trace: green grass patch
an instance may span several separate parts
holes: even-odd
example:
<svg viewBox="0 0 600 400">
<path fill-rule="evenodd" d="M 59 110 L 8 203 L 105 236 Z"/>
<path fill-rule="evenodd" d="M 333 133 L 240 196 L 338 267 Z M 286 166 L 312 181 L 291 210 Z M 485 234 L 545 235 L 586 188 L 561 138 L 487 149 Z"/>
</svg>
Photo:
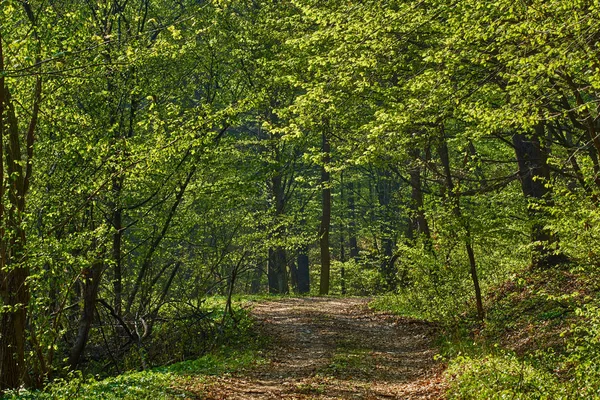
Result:
<svg viewBox="0 0 600 400">
<path fill-rule="evenodd" d="M 267 362 L 262 350 L 266 339 L 257 334 L 247 310 L 240 307 L 250 301 L 248 298 L 236 301 L 235 319 L 228 318 L 220 328 L 218 345 L 208 353 L 200 357 L 142 371 L 127 372 L 118 376 L 101 379 L 99 375 L 89 374 L 85 376 L 80 372 L 71 373 L 65 377 L 51 382 L 40 391 L 22 389 L 5 393 L 2 399 L 33 399 L 37 400 L 56 399 L 104 399 L 108 400 L 125 399 L 139 400 L 146 399 L 170 399 L 185 396 L 187 387 L 194 386 L 190 381 L 202 381 L 205 377 L 240 371 Z M 222 310 L 226 300 L 225 298 L 210 298 L 206 306 L 217 313 Z"/>
</svg>

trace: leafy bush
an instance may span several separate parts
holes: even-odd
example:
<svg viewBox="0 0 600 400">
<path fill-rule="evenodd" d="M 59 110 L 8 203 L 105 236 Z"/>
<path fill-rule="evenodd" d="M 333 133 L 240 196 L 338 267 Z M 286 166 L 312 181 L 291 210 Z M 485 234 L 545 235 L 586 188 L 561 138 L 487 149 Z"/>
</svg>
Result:
<svg viewBox="0 0 600 400">
<path fill-rule="evenodd" d="M 512 353 L 502 352 L 496 355 L 487 355 L 483 357 L 474 358 L 466 356 L 459 356 L 452 360 L 447 372 L 450 382 L 449 399 L 555 399 L 565 399 L 572 398 L 565 386 L 560 384 L 555 376 L 527 361 L 521 360 Z"/>
</svg>

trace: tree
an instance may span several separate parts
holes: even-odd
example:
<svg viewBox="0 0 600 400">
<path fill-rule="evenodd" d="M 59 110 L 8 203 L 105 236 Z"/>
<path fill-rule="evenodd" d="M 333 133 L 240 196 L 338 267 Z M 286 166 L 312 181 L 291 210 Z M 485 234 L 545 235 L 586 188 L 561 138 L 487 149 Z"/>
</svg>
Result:
<svg viewBox="0 0 600 400">
<path fill-rule="evenodd" d="M 0 226 L 0 297 L 2 301 L 0 343 L 0 389 L 15 388 L 28 381 L 25 360 L 25 350 L 27 335 L 27 315 L 30 296 L 28 279 L 30 272 L 26 249 L 26 231 L 24 227 L 25 216 L 33 167 L 36 132 L 42 94 L 42 81 L 40 69 L 41 59 L 41 47 L 36 18 L 29 3 L 23 1 L 21 12 L 15 10 L 10 13 L 17 18 L 24 13 L 30 25 L 30 31 L 25 39 L 28 43 L 25 49 L 33 54 L 33 91 L 28 109 L 18 111 L 17 107 L 23 104 L 22 98 L 16 97 L 22 95 L 19 79 L 7 79 L 6 71 L 11 64 L 5 57 L 4 49 L 5 37 L 0 31 Z"/>
</svg>

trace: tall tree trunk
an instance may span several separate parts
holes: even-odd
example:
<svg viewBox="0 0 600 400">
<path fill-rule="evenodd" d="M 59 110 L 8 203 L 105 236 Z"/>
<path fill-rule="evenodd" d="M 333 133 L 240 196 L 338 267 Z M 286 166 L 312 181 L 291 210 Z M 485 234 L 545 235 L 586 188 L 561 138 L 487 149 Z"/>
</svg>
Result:
<svg viewBox="0 0 600 400">
<path fill-rule="evenodd" d="M 346 257 L 345 244 L 345 240 L 346 222 L 344 217 L 339 230 L 340 232 L 340 258 L 341 266 L 340 275 L 341 291 L 342 295 L 346 294 L 346 284 L 345 267 Z M 343 170 L 340 175 L 340 203 L 344 204 L 345 199 L 344 182 L 344 175 Z M 345 211 L 343 215 L 345 218 Z"/>
<path fill-rule="evenodd" d="M 269 250 L 268 271 L 269 293 L 278 294 L 285 294 L 289 293 L 288 277 L 287 272 L 287 258 L 286 251 L 281 245 L 277 245 Z M 275 223 L 278 223 L 278 220 L 284 212 L 285 202 L 285 189 L 279 171 L 271 180 L 271 196 L 273 200 L 275 209 Z M 280 229 L 276 228 L 274 235 L 275 239 L 280 240 L 282 233 Z"/>
<path fill-rule="evenodd" d="M 429 226 L 425 216 L 423 207 L 424 203 L 422 186 L 421 173 L 422 168 L 417 164 L 413 165 L 409 170 L 411 189 L 411 200 L 410 204 L 411 212 L 411 222 L 409 230 L 409 238 L 415 238 L 415 236 L 420 236 L 425 239 L 426 243 L 431 244 L 431 235 Z M 413 152 L 415 159 L 415 164 L 417 161 L 417 152 Z"/>
<path fill-rule="evenodd" d="M 397 287 L 397 280 L 395 268 L 395 260 L 393 252 L 396 245 L 394 238 L 394 233 L 391 226 L 393 213 L 390 208 L 391 204 L 392 194 L 396 187 L 388 172 L 378 172 L 377 184 L 376 188 L 378 197 L 379 206 L 381 207 L 383 215 L 382 222 L 382 247 L 381 251 L 383 258 L 380 269 L 386 283 L 386 289 L 390 291 Z"/>
<path fill-rule="evenodd" d="M 309 266 L 308 247 L 304 245 L 299 251 L 297 258 L 297 289 L 299 294 L 304 294 L 310 292 L 310 283 Z"/>
<path fill-rule="evenodd" d="M 531 239 L 534 244 L 532 255 L 532 268 L 547 268 L 555 265 L 561 261 L 562 257 L 553 254 L 552 250 L 548 249 L 548 245 L 557 245 L 557 239 L 550 230 L 545 228 L 547 215 L 543 208 L 552 205 L 551 191 L 546 184 L 550 178 L 550 170 L 547 160 L 547 152 L 540 139 L 543 139 L 544 127 L 539 124 L 535 130 L 535 134 L 530 137 L 520 134 L 514 134 L 512 139 L 519 168 L 519 177 L 523 194 L 531 203 L 528 207 L 528 213 L 532 220 Z"/>
<path fill-rule="evenodd" d="M 6 84 L 4 75 L 0 73 L 0 296 L 2 308 L 0 321 L 0 389 L 15 388 L 28 381 L 25 361 L 26 323 L 30 295 L 27 280 L 30 275 L 25 253 L 26 235 L 23 225 L 23 220 L 32 170 L 34 143 L 42 92 L 41 74 L 36 75 L 32 106 L 28 125 L 24 136 L 21 130 L 9 89 Z M 35 65 L 41 65 L 40 46 L 32 10 L 28 2 L 21 3 L 32 26 L 33 36 L 37 43 L 37 51 Z M 0 72 L 5 70 L 3 47 L 3 38 L 0 31 Z M 25 146 L 21 145 L 23 135 L 25 138 Z M 3 170 L 6 164 L 7 171 Z"/>
<path fill-rule="evenodd" d="M 483 307 L 482 296 L 478 278 L 477 267 L 472 242 L 472 238 L 468 221 L 463 217 L 460 205 L 460 196 L 455 192 L 455 188 L 451 173 L 448 148 L 444 130 L 442 126 L 441 131 L 441 137 L 439 151 L 439 155 L 443 166 L 446 183 L 447 194 L 452 203 L 452 209 L 455 216 L 461 224 L 464 230 L 464 242 L 469 261 L 469 271 L 473 282 L 478 316 L 479 320 L 483 321 L 485 315 Z"/>
<path fill-rule="evenodd" d="M 263 273 L 263 266 L 257 263 L 251 282 L 250 289 L 250 294 L 258 294 L 260 291 L 261 284 L 261 280 Z"/>
<path fill-rule="evenodd" d="M 72 370 L 76 369 L 79 364 L 86 345 L 94 318 L 97 296 L 104 266 L 103 261 L 95 261 L 90 268 L 87 268 L 81 273 L 84 281 L 83 298 L 84 304 L 82 313 L 80 318 L 78 332 L 75 342 L 71 348 L 68 361 L 69 365 Z"/>
<path fill-rule="evenodd" d="M 322 134 L 322 145 L 323 159 L 321 168 L 322 202 L 322 213 L 319 237 L 321 265 L 320 284 L 319 291 L 320 295 L 328 295 L 330 288 L 330 268 L 331 258 L 329 246 L 329 238 L 331 219 L 331 190 L 330 173 L 328 170 L 330 159 L 330 144 L 325 131 Z"/>
<path fill-rule="evenodd" d="M 121 316 L 122 312 L 122 240 L 123 233 L 122 210 L 119 200 L 122 182 L 122 178 L 116 176 L 113 180 L 113 194 L 115 198 L 113 208 L 112 223 L 114 231 L 113 238 L 113 260 L 114 264 L 113 277 L 114 304 L 113 307 L 116 314 Z"/>
<path fill-rule="evenodd" d="M 286 253 L 285 249 L 277 245 L 274 249 L 269 249 L 268 270 L 269 293 L 276 294 L 289 294 L 289 289 L 286 262 Z"/>
<path fill-rule="evenodd" d="M 357 238 L 356 227 L 355 195 L 355 189 L 354 182 L 350 181 L 347 185 L 348 189 L 348 200 L 347 198 L 349 213 L 349 222 L 348 226 L 349 236 L 348 242 L 349 246 L 349 255 L 351 259 L 357 260 L 359 255 L 359 251 Z M 357 184 L 357 191 L 359 187 Z"/>
</svg>

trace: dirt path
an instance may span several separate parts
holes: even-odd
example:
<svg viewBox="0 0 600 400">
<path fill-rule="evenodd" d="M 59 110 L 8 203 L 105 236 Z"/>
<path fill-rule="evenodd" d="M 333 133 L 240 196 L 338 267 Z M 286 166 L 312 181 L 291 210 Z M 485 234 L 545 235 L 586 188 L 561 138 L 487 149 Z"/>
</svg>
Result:
<svg viewBox="0 0 600 400">
<path fill-rule="evenodd" d="M 259 322 L 261 331 L 272 338 L 270 363 L 234 376 L 216 378 L 206 386 L 205 399 L 221 399 L 443 399 L 444 386 L 440 366 L 433 361 L 434 351 L 431 344 L 432 328 L 423 323 L 403 320 L 393 316 L 374 313 L 367 308 L 367 298 L 290 298 L 281 300 L 257 303 L 252 312 Z"/>
</svg>

